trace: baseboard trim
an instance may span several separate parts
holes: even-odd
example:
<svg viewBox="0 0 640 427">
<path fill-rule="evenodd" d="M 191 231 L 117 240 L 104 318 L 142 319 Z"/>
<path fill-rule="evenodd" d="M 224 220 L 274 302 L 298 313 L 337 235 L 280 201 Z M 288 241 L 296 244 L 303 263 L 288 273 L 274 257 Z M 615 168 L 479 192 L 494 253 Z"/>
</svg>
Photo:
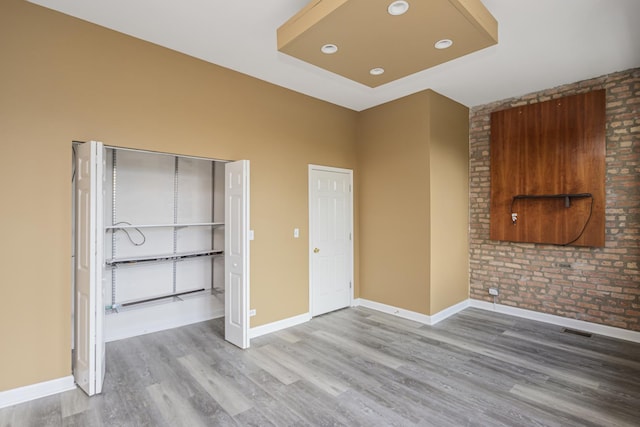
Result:
<svg viewBox="0 0 640 427">
<path fill-rule="evenodd" d="M 460 312 L 469 307 L 469 301 L 470 300 L 466 299 L 435 314 L 431 316 L 431 325 L 434 325 L 447 318 L 451 316 Z"/>
<path fill-rule="evenodd" d="M 428 325 L 434 325 L 443 320 L 463 310 L 468 307 L 469 300 L 465 300 L 441 311 L 431 316 L 420 313 L 385 304 L 361 298 L 359 298 L 354 300 L 353 306 L 360 306 L 396 316 Z"/>
<path fill-rule="evenodd" d="M 0 392 L 0 409 L 44 397 L 63 392 L 75 389 L 76 387 L 73 376 L 69 376 L 34 384 Z"/>
<path fill-rule="evenodd" d="M 270 323 L 251 328 L 249 332 L 249 337 L 250 339 L 259 337 L 260 336 L 275 332 L 294 326 L 304 323 L 312 319 L 310 313 L 305 313 L 303 314 L 284 319 Z"/>
<path fill-rule="evenodd" d="M 428 325 L 431 325 L 432 320 L 430 316 L 420 313 L 385 304 L 361 298 L 354 300 L 354 306 L 360 306 L 396 316 L 402 318 L 414 321 Z"/>
<path fill-rule="evenodd" d="M 470 299 L 469 306 L 472 307 L 528 319 L 552 324 L 563 327 L 574 329 L 618 339 L 640 343 L 640 332 L 633 331 L 615 327 L 549 314 L 500 304 L 494 304 L 490 302 L 480 300 Z"/>
</svg>

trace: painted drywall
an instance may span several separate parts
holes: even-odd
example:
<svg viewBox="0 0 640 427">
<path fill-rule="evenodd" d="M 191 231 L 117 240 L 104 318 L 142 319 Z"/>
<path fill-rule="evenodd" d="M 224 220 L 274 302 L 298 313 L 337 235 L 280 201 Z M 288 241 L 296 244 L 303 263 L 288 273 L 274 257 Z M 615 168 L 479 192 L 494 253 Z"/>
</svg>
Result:
<svg viewBox="0 0 640 427">
<path fill-rule="evenodd" d="M 358 121 L 358 167 L 360 180 L 358 194 L 360 210 L 360 297 L 417 312 L 427 314 L 429 309 L 429 294 L 428 290 L 430 249 L 429 240 L 429 179 L 427 135 L 428 123 L 426 113 L 428 105 L 426 96 L 422 92 L 361 112 Z"/>
<path fill-rule="evenodd" d="M 429 92 L 429 145 L 430 149 L 429 166 L 430 173 L 431 241 L 430 314 L 435 314 L 451 306 L 467 299 L 469 295 L 468 244 L 469 145 L 468 108 L 437 93 Z"/>
<path fill-rule="evenodd" d="M 0 252 L 2 307 L 0 314 L 0 391 L 66 376 L 71 373 L 71 141 L 96 139 L 110 145 L 222 159 L 249 159 L 251 163 L 251 225 L 256 234 L 251 246 L 251 307 L 257 310 L 252 327 L 308 312 L 308 252 L 307 164 L 312 163 L 353 169 L 355 165 L 356 113 L 112 31 L 18 0 L 5 0 L 0 3 L 0 172 L 2 205 L 0 219 L 5 225 Z M 301 238 L 293 239 L 293 228 L 300 228 Z"/>
<path fill-rule="evenodd" d="M 365 299 L 424 314 L 430 315 L 468 298 L 468 109 L 432 91 L 428 90 L 361 112 L 359 119 L 358 151 L 360 226 L 360 296 Z"/>
</svg>

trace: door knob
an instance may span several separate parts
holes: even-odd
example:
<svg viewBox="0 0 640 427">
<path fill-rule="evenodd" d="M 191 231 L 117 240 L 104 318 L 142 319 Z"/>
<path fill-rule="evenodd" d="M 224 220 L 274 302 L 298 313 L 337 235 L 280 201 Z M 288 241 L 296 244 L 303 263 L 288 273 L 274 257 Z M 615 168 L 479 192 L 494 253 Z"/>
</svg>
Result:
<svg viewBox="0 0 640 427">
<path fill-rule="evenodd" d="M 315 253 L 319 253 L 320 249 L 318 248 L 314 248 L 313 252 Z"/>
</svg>

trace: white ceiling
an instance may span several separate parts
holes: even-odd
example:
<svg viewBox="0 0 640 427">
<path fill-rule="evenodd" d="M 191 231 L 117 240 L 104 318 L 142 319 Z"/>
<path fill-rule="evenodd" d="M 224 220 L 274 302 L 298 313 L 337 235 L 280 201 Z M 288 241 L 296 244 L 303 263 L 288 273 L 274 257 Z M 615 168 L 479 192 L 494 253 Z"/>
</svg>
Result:
<svg viewBox="0 0 640 427">
<path fill-rule="evenodd" d="M 311 0 L 31 0 L 30 1 L 82 19 L 320 99 L 358 111 L 426 89 L 432 89 L 467 106 L 473 106 L 631 68 L 640 67 L 640 0 L 482 0 L 499 24 L 499 44 L 489 48 L 375 88 L 370 88 L 278 52 L 276 46 L 276 29 Z"/>
</svg>

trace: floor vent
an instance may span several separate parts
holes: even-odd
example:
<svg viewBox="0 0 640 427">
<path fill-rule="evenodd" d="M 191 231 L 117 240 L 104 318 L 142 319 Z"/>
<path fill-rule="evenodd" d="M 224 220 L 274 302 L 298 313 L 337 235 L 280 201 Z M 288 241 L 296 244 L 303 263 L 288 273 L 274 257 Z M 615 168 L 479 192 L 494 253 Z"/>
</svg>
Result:
<svg viewBox="0 0 640 427">
<path fill-rule="evenodd" d="M 564 327 L 563 332 L 572 334 L 589 338 L 592 337 L 592 334 L 587 332 L 576 330 L 565 328 Z"/>
</svg>

